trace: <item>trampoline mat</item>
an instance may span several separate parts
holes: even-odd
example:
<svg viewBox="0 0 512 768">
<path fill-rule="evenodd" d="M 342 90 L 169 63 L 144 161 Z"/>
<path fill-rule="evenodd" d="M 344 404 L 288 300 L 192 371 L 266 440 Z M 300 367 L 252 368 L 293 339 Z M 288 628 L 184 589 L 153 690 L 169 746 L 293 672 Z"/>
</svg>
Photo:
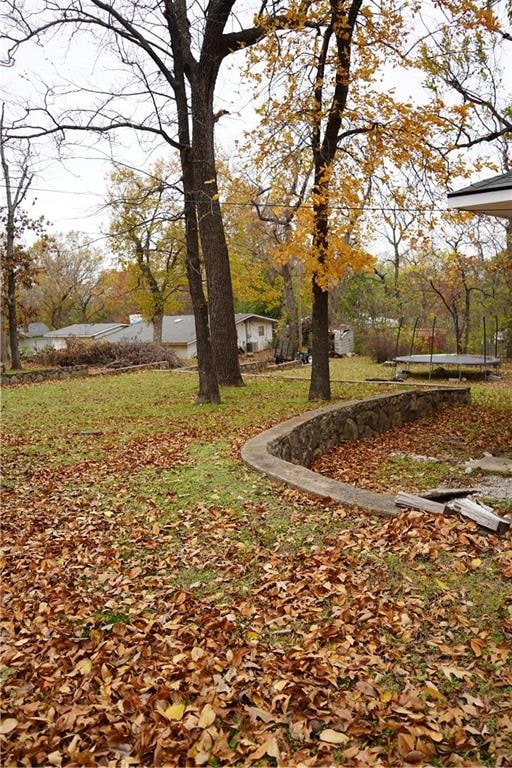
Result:
<svg viewBox="0 0 512 768">
<path fill-rule="evenodd" d="M 500 358 L 490 356 L 486 357 L 477 355 L 459 354 L 446 354 L 439 353 L 431 355 L 423 354 L 400 356 L 394 358 L 393 362 L 411 364 L 413 363 L 442 365 L 477 366 L 498 366 L 501 362 Z"/>
</svg>

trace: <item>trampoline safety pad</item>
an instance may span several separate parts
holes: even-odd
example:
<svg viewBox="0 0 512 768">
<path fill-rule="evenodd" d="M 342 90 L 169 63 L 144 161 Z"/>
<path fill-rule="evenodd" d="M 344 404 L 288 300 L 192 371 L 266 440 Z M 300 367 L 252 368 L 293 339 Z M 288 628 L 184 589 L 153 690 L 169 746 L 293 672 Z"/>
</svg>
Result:
<svg viewBox="0 0 512 768">
<path fill-rule="evenodd" d="M 448 354 L 438 353 L 436 354 L 422 354 L 399 356 L 393 358 L 393 362 L 407 364 L 430 364 L 440 366 L 448 365 L 465 366 L 478 366 L 483 367 L 487 366 L 496 367 L 500 365 L 501 359 L 496 357 L 464 354 Z"/>
</svg>

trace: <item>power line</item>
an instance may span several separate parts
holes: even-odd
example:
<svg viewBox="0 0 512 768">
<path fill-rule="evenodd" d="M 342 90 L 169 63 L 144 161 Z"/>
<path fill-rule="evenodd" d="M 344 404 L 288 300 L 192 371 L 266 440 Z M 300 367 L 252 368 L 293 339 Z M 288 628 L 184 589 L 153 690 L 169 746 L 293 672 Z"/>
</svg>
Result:
<svg viewBox="0 0 512 768">
<path fill-rule="evenodd" d="M 358 206 L 340 205 L 338 206 L 329 206 L 329 210 L 334 211 L 358 211 L 381 212 L 408 212 L 412 213 L 435 212 L 445 212 L 450 209 L 438 207 L 416 207 L 380 206 L 370 206 L 364 205 Z M 99 193 L 85 192 L 70 190 L 61 190 L 46 188 L 41 188 L 31 187 L 29 191 L 33 191 L 80 196 L 98 197 L 104 200 L 106 196 Z M 220 206 L 245 208 L 243 207 L 254 208 L 253 203 L 249 202 L 245 203 L 225 200 L 218 200 Z M 296 209 L 295 205 L 288 203 L 283 203 L 276 201 L 269 201 L 263 204 L 266 207 L 288 209 Z M 300 207 L 313 210 L 314 206 L 311 204 L 303 203 Z"/>
</svg>

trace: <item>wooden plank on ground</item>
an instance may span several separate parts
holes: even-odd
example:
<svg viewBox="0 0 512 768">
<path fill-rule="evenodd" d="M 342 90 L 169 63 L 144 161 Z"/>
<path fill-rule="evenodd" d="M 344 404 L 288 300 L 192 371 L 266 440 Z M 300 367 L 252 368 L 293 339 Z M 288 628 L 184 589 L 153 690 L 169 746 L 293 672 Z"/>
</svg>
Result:
<svg viewBox="0 0 512 768">
<path fill-rule="evenodd" d="M 480 526 L 497 533 L 503 533 L 510 527 L 511 520 L 497 516 L 492 508 L 465 498 L 453 499 L 445 504 L 436 501 L 425 497 L 404 492 L 399 492 L 395 498 L 396 506 L 420 510 L 436 514 L 459 514 L 466 518 L 474 521 Z"/>
<path fill-rule="evenodd" d="M 507 530 L 510 525 L 510 521 L 495 514 L 492 508 L 475 502 L 468 499 L 459 499 L 448 502 L 447 506 L 447 510 L 460 514 L 465 517 L 474 521 L 479 525 L 493 531 L 501 533 Z"/>
<path fill-rule="evenodd" d="M 416 509 L 433 513 L 443 514 L 445 510 L 445 505 L 429 499 L 427 499 L 422 496 L 412 494 L 404 492 L 399 492 L 395 498 L 395 503 L 400 507 Z"/>
<path fill-rule="evenodd" d="M 448 501 L 455 498 L 465 497 L 477 492 L 477 489 L 473 488 L 439 488 L 417 494 L 423 498 L 430 499 L 436 501 Z"/>
</svg>

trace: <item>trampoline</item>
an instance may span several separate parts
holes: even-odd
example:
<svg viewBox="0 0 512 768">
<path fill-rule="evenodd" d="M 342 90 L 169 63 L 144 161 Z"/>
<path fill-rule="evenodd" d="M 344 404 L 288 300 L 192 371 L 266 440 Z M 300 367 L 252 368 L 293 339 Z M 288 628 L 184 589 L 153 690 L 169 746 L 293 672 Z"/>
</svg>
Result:
<svg viewBox="0 0 512 768">
<path fill-rule="evenodd" d="M 397 356 L 393 358 L 393 363 L 410 364 L 423 364 L 441 366 L 450 365 L 460 367 L 470 366 L 487 367 L 498 367 L 502 360 L 498 357 L 484 356 L 480 355 L 435 353 L 433 354 L 414 354 L 402 356 Z"/>
</svg>

